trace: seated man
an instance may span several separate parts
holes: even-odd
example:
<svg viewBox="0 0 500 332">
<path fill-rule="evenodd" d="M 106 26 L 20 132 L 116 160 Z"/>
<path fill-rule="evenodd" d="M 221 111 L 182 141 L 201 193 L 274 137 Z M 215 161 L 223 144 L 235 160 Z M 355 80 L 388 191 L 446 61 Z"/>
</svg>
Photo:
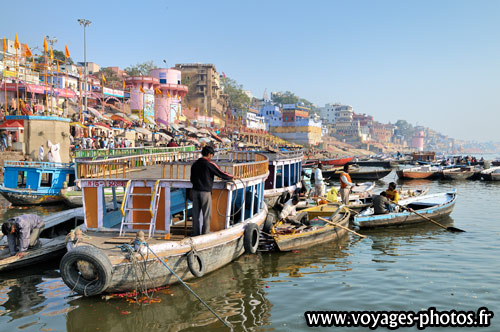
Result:
<svg viewBox="0 0 500 332">
<path fill-rule="evenodd" d="M 386 192 L 386 197 L 390 200 L 396 203 L 398 203 L 399 199 L 399 194 L 397 190 L 396 189 L 396 183 L 394 182 L 390 182 L 388 188 L 385 192 Z"/>
<path fill-rule="evenodd" d="M 382 192 L 378 195 L 374 195 L 373 197 L 373 201 L 374 213 L 376 215 L 382 214 L 386 214 L 390 212 L 390 206 L 391 204 L 389 200 L 386 196 L 386 192 Z"/>
<path fill-rule="evenodd" d="M 25 214 L 8 219 L 2 226 L 2 233 L 7 236 L 9 249 L 11 256 L 15 255 L 22 258 L 26 254 L 28 249 L 33 247 L 40 246 L 39 239 L 41 233 L 44 228 L 45 224 L 43 220 L 40 216 L 32 214 Z"/>
<path fill-rule="evenodd" d="M 294 196 L 285 203 L 279 215 L 279 220 L 286 220 L 291 222 L 294 223 L 298 222 L 295 217 L 296 217 L 296 208 L 295 208 L 299 201 L 298 197 L 294 195 Z"/>
</svg>

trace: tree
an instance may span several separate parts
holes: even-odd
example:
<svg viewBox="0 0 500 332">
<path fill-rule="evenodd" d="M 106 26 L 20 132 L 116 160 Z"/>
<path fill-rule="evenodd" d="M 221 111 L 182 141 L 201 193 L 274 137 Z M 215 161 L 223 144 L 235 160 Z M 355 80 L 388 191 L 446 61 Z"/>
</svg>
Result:
<svg viewBox="0 0 500 332">
<path fill-rule="evenodd" d="M 150 70 L 159 68 L 155 65 L 153 60 L 152 60 L 141 63 L 137 63 L 135 66 L 131 66 L 124 69 L 126 73 L 130 76 L 148 76 L 150 71 Z"/>
<path fill-rule="evenodd" d="M 53 50 L 54 59 L 56 59 L 63 63 L 64 63 L 65 59 L 65 55 L 63 51 L 55 50 Z M 43 63 L 45 62 L 45 58 L 42 56 L 35 58 L 35 62 L 38 63 Z M 66 63 L 69 65 L 75 64 L 71 57 L 70 57 L 66 59 Z M 47 55 L 47 60 L 48 64 L 50 61 L 50 57 L 48 53 Z"/>
<path fill-rule="evenodd" d="M 110 68 L 101 68 L 99 72 L 94 75 L 101 79 L 103 74 L 105 76 L 107 84 L 105 85 L 110 85 L 112 86 L 117 84 L 115 83 L 120 83 L 120 87 L 121 85 L 122 79 Z"/>
<path fill-rule="evenodd" d="M 248 108 L 250 103 L 250 99 L 248 95 L 243 92 L 243 86 L 239 84 L 234 80 L 230 78 L 226 77 L 222 79 L 222 84 L 224 91 L 229 97 L 229 107 L 232 109 L 240 109 L 240 110 Z"/>
<path fill-rule="evenodd" d="M 277 104 L 296 104 L 300 102 L 304 103 L 304 105 L 312 109 L 314 107 L 312 102 L 308 101 L 307 99 L 301 98 L 297 96 L 293 93 L 289 91 L 284 91 L 286 92 L 281 92 L 273 93 L 272 96 L 272 101 Z"/>
<path fill-rule="evenodd" d="M 409 138 L 413 136 L 415 131 L 413 125 L 412 125 L 405 120 L 397 120 L 397 121 L 395 124 L 395 125 L 398 129 L 398 134 L 402 135 L 407 138 Z"/>
</svg>

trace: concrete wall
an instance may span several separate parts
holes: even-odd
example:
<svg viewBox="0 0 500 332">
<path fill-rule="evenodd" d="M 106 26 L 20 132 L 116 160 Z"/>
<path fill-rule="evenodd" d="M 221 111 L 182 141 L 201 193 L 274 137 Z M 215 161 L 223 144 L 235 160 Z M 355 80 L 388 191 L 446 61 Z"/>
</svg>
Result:
<svg viewBox="0 0 500 332">
<path fill-rule="evenodd" d="M 47 144 L 49 139 L 54 144 L 60 143 L 60 154 L 62 162 L 70 162 L 70 155 L 69 157 L 70 146 L 69 135 L 70 131 L 69 127 L 70 119 L 56 117 L 36 116 L 12 116 L 7 119 L 13 119 L 24 120 L 24 135 L 26 152 L 33 160 L 37 160 L 39 147 L 43 144 L 45 152 L 45 161 L 47 161 L 47 154 L 49 150 Z"/>
</svg>

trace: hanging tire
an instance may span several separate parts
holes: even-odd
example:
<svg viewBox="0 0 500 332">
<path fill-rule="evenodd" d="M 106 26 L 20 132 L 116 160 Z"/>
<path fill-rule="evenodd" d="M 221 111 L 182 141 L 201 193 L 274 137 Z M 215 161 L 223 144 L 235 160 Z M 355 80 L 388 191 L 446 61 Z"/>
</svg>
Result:
<svg viewBox="0 0 500 332">
<path fill-rule="evenodd" d="M 78 246 L 64 255 L 60 264 L 60 272 L 63 280 L 68 287 L 80 294 L 87 296 L 97 295 L 105 291 L 108 287 L 112 277 L 112 265 L 108 258 L 103 252 L 96 248 L 91 246 Z"/>
<path fill-rule="evenodd" d="M 204 275 L 205 271 L 205 266 L 203 261 L 200 255 L 194 251 L 190 251 L 187 256 L 187 261 L 190 272 L 196 277 L 201 277 Z"/>
<path fill-rule="evenodd" d="M 243 241 L 245 252 L 252 254 L 256 254 L 259 243 L 259 238 L 260 234 L 258 225 L 254 223 L 250 223 L 246 225 L 244 233 Z"/>
<path fill-rule="evenodd" d="M 276 218 L 275 214 L 271 213 L 268 213 L 263 228 L 263 232 L 269 234 L 276 220 Z"/>
</svg>

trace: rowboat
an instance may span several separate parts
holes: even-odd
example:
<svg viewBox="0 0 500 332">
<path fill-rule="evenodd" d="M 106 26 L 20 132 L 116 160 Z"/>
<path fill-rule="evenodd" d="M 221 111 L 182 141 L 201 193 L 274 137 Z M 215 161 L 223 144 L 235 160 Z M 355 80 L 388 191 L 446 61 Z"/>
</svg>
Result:
<svg viewBox="0 0 500 332">
<path fill-rule="evenodd" d="M 453 168 L 443 169 L 442 174 L 444 179 L 453 180 L 463 180 L 472 178 L 475 174 L 475 169 L 471 166 L 469 167 L 459 167 Z"/>
<path fill-rule="evenodd" d="M 330 159 L 326 159 L 318 161 L 320 162 L 324 165 L 333 166 L 342 166 L 352 161 L 354 157 L 344 157 L 346 158 Z"/>
<path fill-rule="evenodd" d="M 485 170 L 481 172 L 481 176 L 483 180 L 492 181 L 500 181 L 500 166 L 496 166 Z"/>
<path fill-rule="evenodd" d="M 5 240 L 0 245 L 0 271 L 12 270 L 31 266 L 35 264 L 55 258 L 63 256 L 66 250 L 66 236 L 68 231 L 80 224 L 83 218 L 83 208 L 77 208 L 54 213 L 42 217 L 45 223 L 45 227 L 40 236 L 41 247 L 37 248 L 30 248 L 25 256 L 21 258 L 16 256 L 10 256 L 9 250 L 6 237 L 2 238 Z"/>
<path fill-rule="evenodd" d="M 399 204 L 416 211 L 420 214 L 432 219 L 436 219 L 442 217 L 450 215 L 454 207 L 456 199 L 456 189 L 448 192 L 413 197 L 398 201 Z M 354 224 L 362 228 L 368 228 L 392 226 L 398 226 L 418 223 L 423 222 L 428 222 L 426 219 L 414 213 L 405 210 L 386 214 L 374 215 L 373 208 L 367 208 L 354 217 Z"/>
<path fill-rule="evenodd" d="M 307 208 L 302 210 L 308 213 L 308 215 L 314 218 L 319 216 L 323 217 L 331 215 L 341 204 L 341 202 L 328 202 L 330 203 L 315 206 L 311 206 Z M 356 212 L 359 212 L 371 206 L 373 202 L 371 195 L 366 197 L 360 198 L 350 197 L 350 202 L 346 207 Z M 428 192 L 428 188 L 423 189 L 409 190 L 400 193 L 400 198 L 401 200 L 412 197 L 416 197 L 424 195 Z M 354 218 L 354 214 L 350 216 Z"/>
<path fill-rule="evenodd" d="M 84 196 L 85 230 L 88 237 L 75 248 L 65 254 L 60 263 L 60 272 L 63 280 L 69 288 L 85 296 L 135 290 L 139 285 L 141 290 L 158 287 L 178 282 L 176 275 L 185 280 L 196 278 L 220 268 L 246 253 L 255 253 L 258 246 L 260 229 L 266 219 L 267 207 L 264 201 L 264 184 L 268 174 L 269 161 L 264 155 L 253 152 L 228 152 L 217 154 L 214 160 L 221 170 L 234 175 L 238 179 L 232 182 L 215 181 L 212 193 L 212 216 L 210 222 L 210 233 L 191 237 L 192 223 L 187 217 L 192 213 L 188 209 L 186 190 L 192 187 L 190 180 L 192 163 L 200 156 L 198 152 L 161 152 L 145 155 L 110 158 L 103 160 L 77 160 L 76 166 Z M 103 210 L 102 190 L 112 187 L 126 187 L 120 214 L 105 214 Z M 185 208 L 174 214 L 171 197 L 175 192 L 184 197 Z M 141 238 L 139 231 L 144 231 L 145 239 Z"/>
<path fill-rule="evenodd" d="M 279 251 L 289 251 L 309 247 L 318 244 L 338 239 L 344 235 L 347 231 L 338 226 L 328 223 L 324 221 L 311 218 L 309 218 L 309 225 L 293 225 L 289 223 L 274 225 L 272 232 L 272 238 L 276 246 Z M 347 228 L 349 223 L 350 213 L 341 207 L 328 216 L 329 221 Z"/>
<path fill-rule="evenodd" d="M 363 170 L 358 166 L 354 165 L 350 167 L 349 175 L 350 175 L 352 181 L 375 181 L 383 178 L 393 171 L 391 169 L 383 169 L 367 170 Z M 335 168 L 337 169 L 327 170 L 322 172 L 325 179 L 339 181 L 340 173 L 344 170 L 340 168 Z"/>
<path fill-rule="evenodd" d="M 396 171 L 397 175 L 400 179 L 432 179 L 440 177 L 440 168 L 438 167 L 426 165 L 426 166 L 415 167 L 406 169 L 398 170 Z"/>
</svg>

